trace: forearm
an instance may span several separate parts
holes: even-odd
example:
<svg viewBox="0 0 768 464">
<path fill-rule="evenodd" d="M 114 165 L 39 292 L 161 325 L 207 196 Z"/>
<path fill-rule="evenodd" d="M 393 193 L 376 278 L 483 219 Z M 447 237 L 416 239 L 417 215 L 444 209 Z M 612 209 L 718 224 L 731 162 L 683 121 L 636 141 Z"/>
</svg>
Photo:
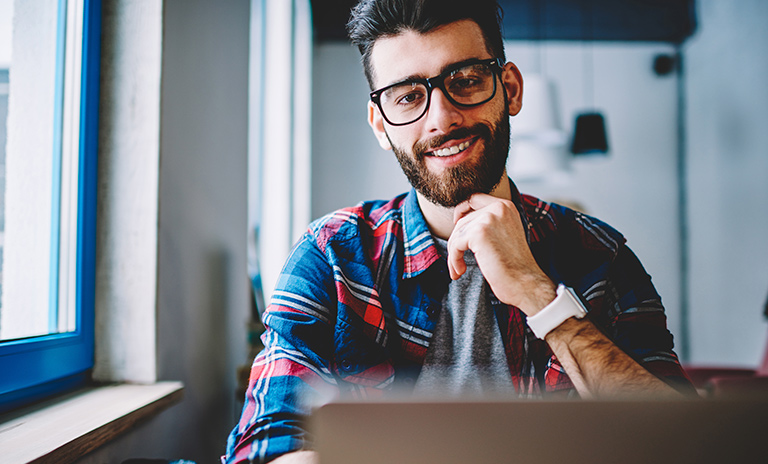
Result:
<svg viewBox="0 0 768 464">
<path fill-rule="evenodd" d="M 677 396 L 678 392 L 651 373 L 621 349 L 601 331 L 587 318 L 580 319 L 570 317 L 548 333 L 544 338 L 582 398 L 595 398 L 641 396 Z M 555 285 L 548 278 L 542 277 L 528 286 L 527 299 L 520 299 L 521 303 L 520 308 L 530 317 L 540 312 L 556 298 Z"/>
<path fill-rule="evenodd" d="M 582 398 L 596 398 L 638 396 L 678 396 L 678 392 L 648 371 L 619 348 L 587 319 L 570 318 L 547 335 L 545 339 L 570 378 Z"/>
</svg>

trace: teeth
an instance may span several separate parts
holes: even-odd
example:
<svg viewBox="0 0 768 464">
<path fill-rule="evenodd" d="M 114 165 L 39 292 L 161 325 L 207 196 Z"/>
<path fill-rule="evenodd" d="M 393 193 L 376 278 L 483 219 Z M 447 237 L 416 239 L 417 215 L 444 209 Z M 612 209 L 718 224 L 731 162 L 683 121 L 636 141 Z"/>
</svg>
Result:
<svg viewBox="0 0 768 464">
<path fill-rule="evenodd" d="M 433 152 L 433 155 L 439 157 L 443 157 L 455 155 L 469 147 L 471 141 L 467 141 L 457 145 L 455 145 L 449 148 L 440 149 Z"/>
</svg>

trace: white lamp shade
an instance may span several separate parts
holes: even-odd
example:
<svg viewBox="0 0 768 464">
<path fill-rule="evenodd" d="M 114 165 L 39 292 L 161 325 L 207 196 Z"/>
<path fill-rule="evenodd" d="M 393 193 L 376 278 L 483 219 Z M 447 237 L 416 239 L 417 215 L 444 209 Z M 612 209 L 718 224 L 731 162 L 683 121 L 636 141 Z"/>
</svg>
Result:
<svg viewBox="0 0 768 464">
<path fill-rule="evenodd" d="M 554 84 L 541 76 L 533 75 L 524 78 L 523 95 L 523 105 L 520 113 L 512 119 L 512 140 L 508 166 L 508 171 L 513 179 L 522 181 L 535 180 L 546 180 L 560 175 L 569 170 L 569 154 L 566 148 L 567 135 L 561 128 L 559 121 L 559 111 Z"/>
<path fill-rule="evenodd" d="M 531 135 L 542 132 L 557 131 L 562 132 L 559 120 L 559 110 L 556 91 L 554 83 L 538 75 L 531 75 L 524 78 L 523 89 L 523 104 L 520 113 L 513 119 L 515 134 L 519 136 Z"/>
<path fill-rule="evenodd" d="M 545 181 L 563 177 L 570 168 L 569 163 L 569 154 L 564 145 L 559 146 L 545 145 L 529 140 L 512 141 L 508 165 L 508 171 L 513 180 L 520 181 Z"/>
</svg>

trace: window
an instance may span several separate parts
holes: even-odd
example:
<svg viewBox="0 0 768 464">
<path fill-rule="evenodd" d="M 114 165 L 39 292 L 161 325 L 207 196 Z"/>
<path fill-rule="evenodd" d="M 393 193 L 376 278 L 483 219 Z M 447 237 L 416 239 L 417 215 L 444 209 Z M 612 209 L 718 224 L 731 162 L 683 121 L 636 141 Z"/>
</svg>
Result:
<svg viewBox="0 0 768 464">
<path fill-rule="evenodd" d="M 4 200 L 0 220 L 0 245 L 2 285 L 0 293 L 0 411 L 84 383 L 93 364 L 95 235 L 100 21 L 100 0 L 47 0 L 35 2 L 0 0 L 0 17 L 13 18 L 12 34 L 8 34 L 9 20 L 0 20 L 0 178 Z"/>
</svg>

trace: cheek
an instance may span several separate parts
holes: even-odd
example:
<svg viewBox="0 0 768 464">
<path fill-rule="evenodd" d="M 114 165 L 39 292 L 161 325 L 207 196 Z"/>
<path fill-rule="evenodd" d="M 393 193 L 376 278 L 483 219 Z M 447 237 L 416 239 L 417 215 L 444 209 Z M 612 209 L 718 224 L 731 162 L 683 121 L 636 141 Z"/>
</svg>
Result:
<svg viewBox="0 0 768 464">
<path fill-rule="evenodd" d="M 508 112 L 506 100 L 503 95 L 497 97 L 486 105 L 488 106 L 481 109 L 485 110 L 477 117 L 482 117 L 486 124 L 495 124 L 503 117 L 508 117 L 509 113 Z"/>
<path fill-rule="evenodd" d="M 409 154 L 411 152 L 413 147 L 419 140 L 418 136 L 419 132 L 417 128 L 411 126 L 417 126 L 418 122 L 410 125 L 398 127 L 392 126 L 386 127 L 385 130 L 388 140 L 390 144 L 402 150 L 406 150 Z"/>
</svg>

